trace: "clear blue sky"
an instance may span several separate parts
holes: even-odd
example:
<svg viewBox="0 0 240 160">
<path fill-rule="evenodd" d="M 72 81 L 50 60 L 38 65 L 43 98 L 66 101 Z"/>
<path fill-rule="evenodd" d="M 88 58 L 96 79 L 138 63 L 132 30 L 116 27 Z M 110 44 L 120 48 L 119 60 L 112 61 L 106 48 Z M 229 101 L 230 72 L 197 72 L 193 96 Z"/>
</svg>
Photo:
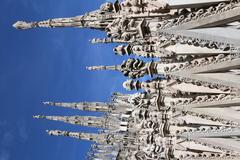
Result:
<svg viewBox="0 0 240 160">
<path fill-rule="evenodd" d="M 90 101 L 107 101 L 113 91 L 123 91 L 121 84 L 125 79 L 120 73 L 110 72 L 90 72 L 85 70 L 85 67 L 91 65 L 108 64 L 112 65 L 121 63 L 124 58 L 116 57 L 112 52 L 113 45 L 106 44 L 92 45 L 87 41 L 95 37 L 103 37 L 104 33 L 97 31 L 85 29 L 74 29 L 70 28 L 64 29 L 37 29 L 22 31 L 13 29 L 12 25 L 15 21 L 20 20 L 33 21 L 57 17 L 66 17 L 80 15 L 86 12 L 97 9 L 104 0 L 5 0 L 1 0 L 0 4 L 0 96 L 1 100 L 0 117 L 0 160 L 83 160 L 89 148 L 90 143 L 68 138 L 60 137 L 51 137 L 45 134 L 45 129 L 57 129 L 75 131 L 96 131 L 96 129 L 74 126 L 58 122 L 31 119 L 33 115 L 41 114 L 50 115 L 90 115 L 90 113 L 59 108 L 49 108 L 42 105 L 41 101 L 62 101 L 67 102 Z"/>
</svg>

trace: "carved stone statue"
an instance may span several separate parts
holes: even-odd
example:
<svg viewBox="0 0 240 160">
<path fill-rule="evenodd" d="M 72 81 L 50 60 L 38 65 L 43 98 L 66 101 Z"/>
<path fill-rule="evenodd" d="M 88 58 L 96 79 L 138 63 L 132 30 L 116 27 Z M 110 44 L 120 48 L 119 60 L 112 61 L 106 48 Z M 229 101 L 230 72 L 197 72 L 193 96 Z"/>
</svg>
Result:
<svg viewBox="0 0 240 160">
<path fill-rule="evenodd" d="M 23 21 L 19 21 L 17 22 L 12 26 L 18 29 L 30 29 L 34 27 L 35 27 L 35 23 L 34 22 L 30 23 L 28 23 Z"/>
<path fill-rule="evenodd" d="M 102 11 L 110 12 L 113 11 L 113 4 L 109 2 L 105 2 L 107 3 L 102 4 L 100 8 L 101 12 Z"/>
<path fill-rule="evenodd" d="M 145 0 L 144 6 L 145 4 L 146 8 L 145 6 L 147 12 L 156 13 L 169 13 L 170 11 L 169 7 L 168 9 L 168 5 L 165 1 L 164 3 L 164 0 Z"/>
<path fill-rule="evenodd" d="M 114 48 L 114 52 L 118 55 L 122 55 L 121 56 L 125 55 L 129 55 L 134 54 L 138 56 L 149 58 L 172 58 L 174 56 L 174 52 L 169 51 L 162 48 L 158 48 L 158 47 L 154 45 L 150 45 L 147 44 L 143 45 L 131 45 L 123 46 L 125 45 L 120 45 Z"/>
<path fill-rule="evenodd" d="M 124 88 L 130 91 L 133 90 L 138 90 L 142 89 L 147 92 L 150 93 L 158 93 L 162 90 L 161 89 L 165 88 L 164 82 L 166 85 L 166 82 L 164 81 L 156 80 L 143 82 L 130 80 L 128 80 L 124 82 L 123 85 Z"/>
</svg>

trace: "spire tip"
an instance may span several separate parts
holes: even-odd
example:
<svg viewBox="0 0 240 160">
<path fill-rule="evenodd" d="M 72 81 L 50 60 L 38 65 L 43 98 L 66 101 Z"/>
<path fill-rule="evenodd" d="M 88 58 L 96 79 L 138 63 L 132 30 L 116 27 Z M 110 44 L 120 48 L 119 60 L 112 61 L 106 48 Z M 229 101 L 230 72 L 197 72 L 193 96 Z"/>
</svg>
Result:
<svg viewBox="0 0 240 160">
<path fill-rule="evenodd" d="M 87 66 L 86 69 L 89 70 L 93 70 L 93 67 L 91 67 Z"/>
<path fill-rule="evenodd" d="M 39 119 L 43 117 L 44 116 L 36 115 L 32 117 L 35 119 Z"/>
<path fill-rule="evenodd" d="M 53 105 L 53 102 L 46 101 L 41 103 L 45 104 L 43 105 Z"/>
<path fill-rule="evenodd" d="M 28 23 L 24 21 L 18 21 L 12 25 L 14 28 L 19 29 L 30 29 L 34 27 L 34 23 Z"/>
</svg>

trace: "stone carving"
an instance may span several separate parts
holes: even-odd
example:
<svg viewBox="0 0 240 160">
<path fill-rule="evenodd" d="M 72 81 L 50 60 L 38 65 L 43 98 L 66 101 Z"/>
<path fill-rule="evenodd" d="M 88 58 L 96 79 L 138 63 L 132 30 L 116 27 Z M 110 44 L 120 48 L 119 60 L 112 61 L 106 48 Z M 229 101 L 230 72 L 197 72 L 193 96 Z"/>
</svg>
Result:
<svg viewBox="0 0 240 160">
<path fill-rule="evenodd" d="M 124 74 L 123 75 L 134 79 L 137 78 L 141 77 L 147 74 L 150 74 L 148 70 L 149 66 L 141 60 L 137 59 L 128 59 L 127 61 L 123 62 L 122 66 L 122 70 L 120 71 Z"/>
<path fill-rule="evenodd" d="M 208 8 L 203 8 L 196 10 L 198 11 L 192 12 L 191 12 L 187 10 L 186 9 L 184 14 L 180 14 L 178 18 L 172 20 L 168 23 L 166 23 L 163 25 L 161 25 L 161 29 L 164 29 L 176 26 L 181 25 L 190 21 L 194 21 L 205 18 L 209 16 L 218 15 L 233 9 L 240 6 L 237 4 L 240 2 L 236 1 L 232 1 L 229 3 L 219 3 L 219 4 L 215 6 L 211 6 Z"/>
<path fill-rule="evenodd" d="M 174 53 L 170 51 L 168 51 L 162 48 L 159 48 L 155 45 L 130 45 L 124 46 L 125 45 L 120 45 L 114 48 L 114 52 L 118 55 L 124 56 L 122 55 L 128 55 L 135 54 L 135 55 L 144 57 L 149 58 L 169 58 L 174 56 Z"/>
<path fill-rule="evenodd" d="M 99 66 L 87 67 L 88 70 L 116 70 L 122 72 L 124 76 L 135 79 L 138 78 L 142 77 L 148 74 L 151 75 L 155 73 L 156 72 L 154 68 L 155 67 L 153 62 L 147 63 L 144 62 L 144 61 L 137 59 L 129 58 L 128 60 L 122 61 L 124 62 L 120 65 L 116 66 Z"/>
<path fill-rule="evenodd" d="M 138 56 L 152 59 L 147 61 L 140 59 L 129 58 L 120 65 L 110 66 L 98 66 L 88 67 L 89 70 L 116 70 L 122 72 L 124 76 L 132 79 L 123 82 L 123 87 L 130 91 L 138 91 L 143 90 L 144 92 L 132 94 L 125 94 L 115 93 L 110 103 L 94 102 L 66 103 L 44 102 L 44 104 L 88 111 L 104 112 L 103 117 L 83 116 L 34 116 L 34 118 L 41 118 L 78 125 L 101 128 L 98 133 L 87 133 L 52 130 L 46 132 L 50 135 L 70 137 L 94 142 L 88 158 L 92 160 L 121 160 L 125 159 L 138 160 L 168 160 L 177 159 L 182 160 L 189 159 L 216 160 L 231 159 L 238 160 L 240 156 L 240 144 L 237 138 L 240 133 L 239 107 L 240 103 L 239 70 L 240 62 L 239 53 L 240 43 L 238 25 L 240 9 L 238 0 L 227 1 L 223 0 L 205 0 L 181 2 L 158 0 L 118 0 L 112 4 L 108 2 L 100 6 L 98 10 L 79 16 L 67 18 L 58 18 L 37 22 L 30 22 L 18 21 L 13 26 L 18 29 L 29 29 L 39 27 L 46 27 L 50 28 L 61 27 L 94 28 L 106 32 L 106 38 L 94 38 L 91 43 L 120 43 L 112 50 L 118 55 Z M 133 79 L 144 77 L 149 74 L 152 79 L 142 81 Z"/>
<path fill-rule="evenodd" d="M 179 95 L 183 96 L 181 95 L 184 93 L 179 90 L 174 89 L 167 85 L 168 82 L 166 80 L 162 80 L 157 79 L 153 80 L 144 82 L 129 80 L 128 80 L 123 83 L 123 87 L 128 90 L 130 91 L 133 90 L 139 90 L 141 89 L 149 93 L 160 93 L 164 95 L 171 95 L 175 96 Z"/>
<path fill-rule="evenodd" d="M 135 0 L 127 0 L 121 3 L 124 8 L 126 8 L 127 12 L 132 13 L 138 14 L 142 12 L 160 13 L 167 13 L 171 10 L 168 9 L 168 4 L 161 0 L 147 0 L 143 1 Z"/>
</svg>

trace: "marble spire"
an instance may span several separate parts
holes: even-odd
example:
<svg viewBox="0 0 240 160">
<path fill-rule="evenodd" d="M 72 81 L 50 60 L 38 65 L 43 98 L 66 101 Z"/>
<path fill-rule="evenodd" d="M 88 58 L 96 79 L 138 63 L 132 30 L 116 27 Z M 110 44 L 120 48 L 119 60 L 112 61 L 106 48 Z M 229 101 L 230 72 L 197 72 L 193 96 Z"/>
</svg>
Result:
<svg viewBox="0 0 240 160">
<path fill-rule="evenodd" d="M 74 132 L 64 131 L 56 130 L 49 130 L 45 131 L 50 135 L 53 136 L 63 136 L 79 139 L 84 140 L 97 142 L 102 141 L 104 141 L 105 137 L 105 135 L 103 134 L 86 133 Z"/>
<path fill-rule="evenodd" d="M 104 30 L 111 22 L 111 20 L 107 21 L 109 22 L 103 21 L 107 19 L 106 18 L 105 14 L 111 14 L 113 10 L 113 4 L 108 2 L 106 3 L 104 3 L 98 10 L 91 12 L 87 13 L 84 15 L 77 16 L 73 17 L 61 18 L 55 18 L 41 21 L 37 22 L 32 22 L 18 21 L 12 25 L 17 29 L 28 29 L 40 27 L 52 28 L 63 27 L 71 27 L 86 28 L 90 28 Z"/>
<path fill-rule="evenodd" d="M 121 70 L 121 66 L 120 65 L 116 65 L 114 66 L 95 66 L 87 67 L 87 70 L 112 70 L 117 71 Z"/>
<path fill-rule="evenodd" d="M 52 136 L 64 136 L 74 138 L 81 140 L 92 141 L 98 144 L 109 144 L 113 143 L 119 139 L 117 137 L 121 136 L 116 134 L 115 135 L 104 133 L 89 133 L 73 132 L 57 130 L 46 130 L 47 134 L 48 134 Z"/>
<path fill-rule="evenodd" d="M 107 117 L 103 117 L 85 116 L 46 116 L 36 115 L 38 116 L 34 116 L 34 118 L 41 119 L 45 119 L 50 120 L 63 122 L 67 123 L 72 124 L 83 126 L 92 127 L 102 128 L 106 128 L 110 127 L 110 124 L 114 125 L 118 125 L 111 121 L 110 123 L 110 121 Z"/>
<path fill-rule="evenodd" d="M 80 110 L 91 111 L 107 112 L 111 109 L 112 105 L 107 103 L 97 102 L 85 102 L 73 103 L 69 103 L 53 102 L 43 102 L 43 104 L 51 106 L 56 106 L 60 107 L 76 109 Z"/>
</svg>

